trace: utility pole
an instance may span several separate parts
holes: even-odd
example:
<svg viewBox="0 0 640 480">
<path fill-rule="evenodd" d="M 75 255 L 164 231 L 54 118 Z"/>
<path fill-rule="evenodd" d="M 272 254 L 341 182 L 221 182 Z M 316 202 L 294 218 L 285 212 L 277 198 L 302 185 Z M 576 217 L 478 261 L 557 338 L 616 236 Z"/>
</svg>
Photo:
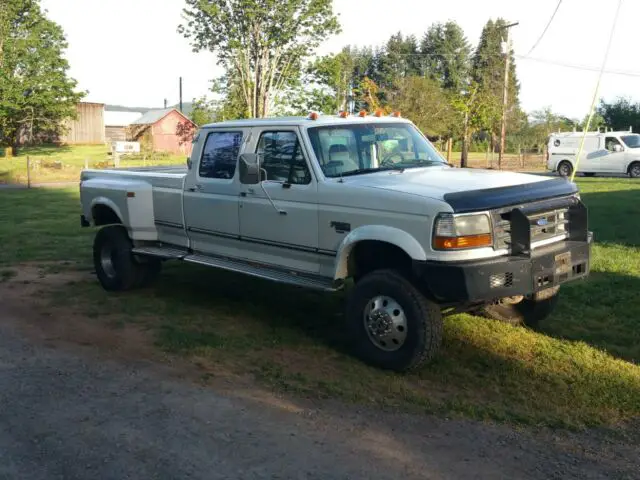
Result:
<svg viewBox="0 0 640 480">
<path fill-rule="evenodd" d="M 498 162 L 498 169 L 500 170 L 502 166 L 502 161 L 505 147 L 506 125 L 507 108 L 508 98 L 508 92 L 510 60 L 511 47 L 510 28 L 520 24 L 516 22 L 504 26 L 503 28 L 507 30 L 507 38 L 505 44 L 505 70 L 504 75 L 503 98 L 503 102 L 501 126 L 501 135 Z"/>
<path fill-rule="evenodd" d="M 182 77 L 179 77 L 179 109 L 181 113 L 183 110 L 182 90 Z"/>
<path fill-rule="evenodd" d="M 168 102 L 166 98 L 164 100 L 164 109 L 168 108 L 167 107 L 167 104 Z"/>
</svg>

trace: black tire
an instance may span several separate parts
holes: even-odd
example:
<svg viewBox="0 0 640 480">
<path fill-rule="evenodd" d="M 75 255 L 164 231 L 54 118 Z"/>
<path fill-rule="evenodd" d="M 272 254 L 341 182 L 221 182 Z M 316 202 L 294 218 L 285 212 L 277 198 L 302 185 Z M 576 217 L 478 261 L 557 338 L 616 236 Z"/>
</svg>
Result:
<svg viewBox="0 0 640 480">
<path fill-rule="evenodd" d="M 559 286 L 555 286 L 541 291 L 529 296 L 525 297 L 518 303 L 508 303 L 505 298 L 502 302 L 484 305 L 478 313 L 482 316 L 514 325 L 531 327 L 529 328 L 535 328 L 552 313 L 557 303 L 559 295 Z"/>
<path fill-rule="evenodd" d="M 640 178 L 640 162 L 633 162 L 629 167 L 628 173 L 631 178 Z"/>
<path fill-rule="evenodd" d="M 363 276 L 355 285 L 351 291 L 347 303 L 347 322 L 355 354 L 365 362 L 374 366 L 399 372 L 414 369 L 434 356 L 441 345 L 443 324 L 440 306 L 429 300 L 414 287 L 412 283 L 396 271 L 390 270 L 378 270 Z M 389 343 L 389 347 L 396 350 L 388 351 L 374 343 L 376 335 L 364 323 L 373 321 L 371 317 L 382 310 L 374 310 L 366 314 L 374 299 L 389 298 L 399 306 L 402 310 L 395 310 L 382 320 L 377 319 L 380 323 L 393 321 L 392 315 L 399 315 L 394 312 L 400 311 L 407 327 L 386 326 L 391 330 L 401 332 L 405 335 L 401 343 L 394 341 L 397 347 Z M 377 341 L 384 343 L 383 339 Z"/>
<path fill-rule="evenodd" d="M 573 171 L 573 168 L 570 162 L 565 160 L 565 161 L 560 162 L 560 163 L 557 168 L 558 174 L 563 177 L 570 177 Z"/>
<path fill-rule="evenodd" d="M 94 266 L 98 279 L 105 290 L 112 291 L 123 291 L 133 289 L 140 279 L 140 269 L 131 252 L 132 244 L 124 227 L 120 225 L 105 226 L 97 232 L 93 247 L 93 254 Z"/>
<path fill-rule="evenodd" d="M 595 177 L 596 175 L 596 173 L 594 172 L 585 172 L 582 174 L 586 177 Z"/>
<path fill-rule="evenodd" d="M 154 258 L 145 258 L 140 260 L 134 259 L 137 264 L 138 276 L 135 286 L 142 288 L 150 286 L 156 280 L 162 269 L 162 263 L 160 259 Z"/>
</svg>

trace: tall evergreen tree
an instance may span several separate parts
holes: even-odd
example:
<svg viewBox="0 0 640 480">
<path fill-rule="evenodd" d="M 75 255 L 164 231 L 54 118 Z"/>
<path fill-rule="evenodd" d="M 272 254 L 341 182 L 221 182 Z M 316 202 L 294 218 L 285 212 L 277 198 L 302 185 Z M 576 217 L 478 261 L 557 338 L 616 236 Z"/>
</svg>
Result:
<svg viewBox="0 0 640 480">
<path fill-rule="evenodd" d="M 0 4 L 0 145 L 16 146 L 23 135 L 29 141 L 41 132 L 61 133 L 64 119 L 76 116 L 76 104 L 84 94 L 75 92 L 76 82 L 67 75 L 69 64 L 62 56 L 67 44 L 61 27 L 47 18 L 41 8 L 38 0 L 3 0 Z"/>
<path fill-rule="evenodd" d="M 505 27 L 507 22 L 500 18 L 495 21 L 489 20 L 483 29 L 480 39 L 472 60 L 472 78 L 478 85 L 481 94 L 494 107 L 490 110 L 497 113 L 502 111 L 505 64 L 505 56 L 502 50 L 502 42 L 506 41 L 507 35 Z M 519 83 L 517 79 L 514 53 L 511 49 L 508 53 L 510 57 L 507 114 L 515 114 L 519 108 Z M 495 135 L 499 132 L 501 115 L 499 113 L 489 118 L 487 128 Z"/>
<path fill-rule="evenodd" d="M 431 25 L 425 34 L 421 42 L 420 49 L 422 56 L 422 74 L 438 82 L 442 88 L 449 91 L 459 93 L 468 82 L 468 77 L 470 69 L 470 57 L 471 49 L 462 29 L 459 25 L 451 21 L 444 24 L 438 23 Z"/>
</svg>

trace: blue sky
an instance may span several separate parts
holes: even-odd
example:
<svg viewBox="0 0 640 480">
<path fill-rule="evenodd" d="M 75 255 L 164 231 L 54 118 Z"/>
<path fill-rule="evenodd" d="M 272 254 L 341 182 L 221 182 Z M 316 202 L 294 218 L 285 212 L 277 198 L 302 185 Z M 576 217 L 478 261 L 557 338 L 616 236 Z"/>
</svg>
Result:
<svg viewBox="0 0 640 480">
<path fill-rule="evenodd" d="M 558 65 L 567 64 L 598 69 L 602 60 L 615 10 L 617 0 L 564 0 L 547 34 L 531 56 L 551 63 L 524 58 L 540 34 L 556 6 L 558 0 L 446 0 L 334 0 L 335 11 L 339 14 L 343 32 L 324 43 L 319 53 L 337 52 L 343 45 L 381 45 L 394 31 L 420 36 L 432 22 L 454 20 L 462 26 L 471 44 L 475 45 L 485 22 L 491 17 L 501 17 L 521 23 L 512 30 L 514 50 L 517 56 L 517 72 L 521 85 L 520 104 L 528 111 L 548 106 L 558 113 L 580 118 L 587 113 L 597 78 L 597 72 Z M 184 100 L 207 93 L 210 79 L 221 73 L 211 53 L 193 53 L 187 41 L 176 31 L 184 1 L 178 0 L 41 0 L 51 17 L 65 29 L 70 46 L 67 52 L 72 76 L 78 80 L 81 88 L 89 91 L 88 101 L 134 106 L 160 107 L 166 97 L 171 105 L 178 102 L 178 76 L 184 77 Z M 607 99 L 625 95 L 640 102 L 640 57 L 637 53 L 640 1 L 624 0 L 607 67 L 612 72 L 604 75 L 600 92 Z"/>
</svg>

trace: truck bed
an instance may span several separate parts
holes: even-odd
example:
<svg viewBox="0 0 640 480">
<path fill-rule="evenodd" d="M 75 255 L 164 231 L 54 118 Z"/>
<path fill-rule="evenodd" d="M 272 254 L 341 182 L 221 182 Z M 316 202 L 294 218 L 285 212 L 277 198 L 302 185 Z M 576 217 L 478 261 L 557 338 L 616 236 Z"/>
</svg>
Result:
<svg viewBox="0 0 640 480">
<path fill-rule="evenodd" d="M 182 189 L 183 180 L 187 173 L 187 167 L 182 165 L 169 166 L 132 167 L 126 168 L 94 169 L 87 169 L 82 171 L 81 176 L 81 182 L 92 179 L 117 180 L 142 180 L 148 182 L 154 187 Z"/>
</svg>

